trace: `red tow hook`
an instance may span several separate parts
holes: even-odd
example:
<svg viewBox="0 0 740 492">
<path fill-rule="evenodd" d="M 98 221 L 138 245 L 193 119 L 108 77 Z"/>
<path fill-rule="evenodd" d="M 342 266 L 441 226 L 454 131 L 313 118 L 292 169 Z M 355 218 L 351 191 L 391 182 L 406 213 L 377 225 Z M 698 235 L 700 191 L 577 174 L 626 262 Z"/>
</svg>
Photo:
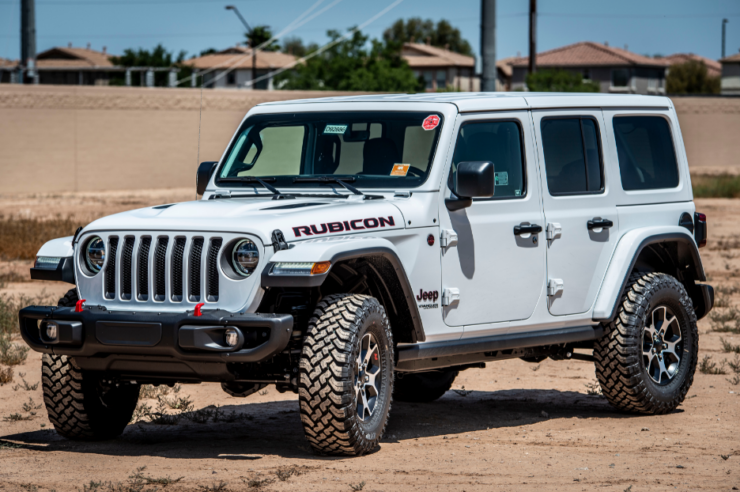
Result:
<svg viewBox="0 0 740 492">
<path fill-rule="evenodd" d="M 83 306 L 86 301 L 86 299 L 81 299 L 76 302 L 74 313 L 75 312 L 83 312 Z"/>
<path fill-rule="evenodd" d="M 194 315 L 195 317 L 199 317 L 202 316 L 201 308 L 206 304 L 202 303 L 198 303 L 195 307 L 194 311 Z"/>
</svg>

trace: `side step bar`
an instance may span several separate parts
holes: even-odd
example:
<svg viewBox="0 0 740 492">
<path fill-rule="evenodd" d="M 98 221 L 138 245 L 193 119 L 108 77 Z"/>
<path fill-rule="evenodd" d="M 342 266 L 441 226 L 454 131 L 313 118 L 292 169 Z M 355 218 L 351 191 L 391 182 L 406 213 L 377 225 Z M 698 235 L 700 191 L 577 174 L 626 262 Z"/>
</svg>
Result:
<svg viewBox="0 0 740 492">
<path fill-rule="evenodd" d="M 504 356 L 518 357 L 524 355 L 521 349 L 525 349 L 595 340 L 601 337 L 603 333 L 603 327 L 599 325 L 594 325 L 547 330 L 525 333 L 505 334 L 443 342 L 436 342 L 402 345 L 397 348 L 397 370 L 410 372 L 427 370 L 495 359 L 508 358 Z M 500 351 L 508 351 L 502 355 Z"/>
</svg>

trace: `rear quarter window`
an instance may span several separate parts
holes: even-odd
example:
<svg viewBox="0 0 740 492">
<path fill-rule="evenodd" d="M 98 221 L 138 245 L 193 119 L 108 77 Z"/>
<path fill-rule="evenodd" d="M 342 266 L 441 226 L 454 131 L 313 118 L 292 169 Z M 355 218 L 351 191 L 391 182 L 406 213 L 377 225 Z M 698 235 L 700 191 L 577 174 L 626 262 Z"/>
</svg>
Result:
<svg viewBox="0 0 740 492">
<path fill-rule="evenodd" d="M 613 122 L 622 186 L 625 191 L 674 188 L 679 185 L 679 175 L 676 154 L 669 124 L 663 116 L 614 116 Z"/>
</svg>

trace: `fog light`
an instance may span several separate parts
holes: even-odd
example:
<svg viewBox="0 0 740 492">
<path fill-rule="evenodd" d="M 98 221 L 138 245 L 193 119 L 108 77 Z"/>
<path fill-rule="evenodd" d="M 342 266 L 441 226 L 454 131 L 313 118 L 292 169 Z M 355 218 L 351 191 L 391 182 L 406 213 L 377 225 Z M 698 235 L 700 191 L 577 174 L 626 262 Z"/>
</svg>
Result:
<svg viewBox="0 0 740 492">
<path fill-rule="evenodd" d="M 225 343 L 230 347 L 235 347 L 238 343 L 239 338 L 237 330 L 233 328 L 228 328 L 225 332 L 224 339 L 225 337 Z"/>
<path fill-rule="evenodd" d="M 52 322 L 46 322 L 45 332 L 47 339 L 52 340 L 50 341 L 56 340 L 56 339 L 58 335 L 58 326 L 56 323 Z"/>
</svg>

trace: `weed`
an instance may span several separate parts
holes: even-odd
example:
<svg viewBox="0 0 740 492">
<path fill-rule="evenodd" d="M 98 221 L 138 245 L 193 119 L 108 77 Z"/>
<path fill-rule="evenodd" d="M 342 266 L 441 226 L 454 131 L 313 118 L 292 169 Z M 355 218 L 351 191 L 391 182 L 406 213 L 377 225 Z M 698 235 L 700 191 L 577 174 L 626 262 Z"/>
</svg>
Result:
<svg viewBox="0 0 740 492">
<path fill-rule="evenodd" d="M 14 391 L 18 391 L 18 389 L 23 389 L 26 391 L 34 391 L 38 388 L 39 384 L 38 382 L 32 385 L 28 383 L 25 379 L 25 373 L 18 372 L 18 374 L 21 379 L 22 384 L 18 384 L 12 387 Z"/>
<path fill-rule="evenodd" d="M 365 481 L 363 481 L 355 485 L 351 484 L 349 484 L 351 490 L 355 491 L 355 492 L 363 490 L 364 486 L 366 485 Z"/>
<path fill-rule="evenodd" d="M 28 260 L 35 259 L 35 254 L 43 244 L 51 239 L 73 235 L 77 228 L 87 224 L 71 217 L 64 217 L 60 215 L 53 218 L 44 220 L 36 218 L 17 218 L 0 216 L 0 258 L 7 260 L 23 259 Z"/>
<path fill-rule="evenodd" d="M 198 489 L 202 492 L 224 492 L 228 490 L 227 487 L 227 483 L 222 481 L 217 484 L 215 483 L 210 486 L 206 486 L 200 485 Z"/>
<path fill-rule="evenodd" d="M 147 384 L 148 385 L 142 385 L 139 396 L 140 399 L 155 399 L 161 396 L 166 396 L 172 393 L 176 394 L 180 392 L 181 388 L 181 384 L 176 384 L 171 387 L 164 385 L 160 385 L 156 386 Z"/>
<path fill-rule="evenodd" d="M 590 395 L 594 395 L 603 396 L 601 387 L 598 381 L 597 382 L 593 382 L 587 383 L 584 385 L 587 389 L 587 394 Z"/>
<path fill-rule="evenodd" d="M 701 373 L 705 374 L 718 375 L 722 375 L 726 374 L 725 367 L 727 362 L 725 359 L 718 367 L 716 362 L 711 361 L 711 356 L 705 355 L 700 364 L 699 368 Z"/>
<path fill-rule="evenodd" d="M 259 391 L 259 395 L 264 396 L 268 394 L 268 390 L 266 389 L 262 389 L 264 390 Z"/>
<path fill-rule="evenodd" d="M 726 461 L 727 460 L 729 459 L 730 455 L 720 455 L 721 458 Z"/>
<path fill-rule="evenodd" d="M 733 361 L 728 361 L 728 364 L 732 371 L 736 374 L 740 374 L 740 356 L 736 355 Z"/>
<path fill-rule="evenodd" d="M 89 484 L 83 484 L 83 492 L 94 492 L 98 490 L 99 488 L 103 486 L 103 482 L 95 481 L 91 480 Z"/>
<path fill-rule="evenodd" d="M 188 412 L 193 410 L 193 402 L 188 396 L 170 399 L 165 396 L 161 395 L 157 397 L 158 401 L 163 403 L 171 409 L 176 410 L 183 412 Z"/>
<path fill-rule="evenodd" d="M 294 465 L 290 466 L 286 466 L 280 467 L 274 472 L 277 477 L 280 481 L 286 481 L 292 476 L 298 476 L 306 473 L 315 467 L 303 466 Z"/>
<path fill-rule="evenodd" d="M 12 382 L 14 374 L 12 367 L 8 367 L 4 369 L 0 367 L 0 386 Z"/>
<path fill-rule="evenodd" d="M 454 392 L 463 397 L 467 397 L 471 392 L 472 394 L 472 390 L 466 390 L 464 386 L 462 386 L 461 389 L 453 389 Z"/>
<path fill-rule="evenodd" d="M 9 366 L 22 364 L 26 360 L 29 350 L 28 346 L 24 346 L 11 342 L 10 334 L 6 334 L 0 333 L 0 363 Z"/>
<path fill-rule="evenodd" d="M 736 375 L 731 379 L 727 379 L 727 381 L 731 384 L 736 386 L 736 385 L 740 384 L 740 375 Z"/>
<path fill-rule="evenodd" d="M 0 440 L 0 450 L 11 449 L 19 449 L 23 447 L 21 445 L 14 443 L 8 441 Z"/>
<path fill-rule="evenodd" d="M 534 366 L 531 366 L 530 369 L 535 372 L 539 370 L 541 366 L 542 365 L 538 364 Z"/>
<path fill-rule="evenodd" d="M 721 344 L 722 342 L 723 351 L 727 353 L 733 353 L 740 354 L 740 345 L 733 345 L 729 342 L 724 339 L 725 338 L 720 338 Z"/>
<path fill-rule="evenodd" d="M 35 403 L 31 397 L 29 397 L 29 401 L 28 402 L 23 404 L 22 408 L 24 412 L 32 412 L 32 411 L 40 409 L 42 405 L 41 404 L 37 405 Z"/>
<path fill-rule="evenodd" d="M 31 420 L 31 416 L 24 416 L 18 413 L 14 413 L 10 415 L 3 418 L 4 422 L 13 422 Z"/>
<path fill-rule="evenodd" d="M 711 327 L 712 331 L 718 332 L 740 334 L 740 312 L 734 306 L 726 309 L 713 310 L 709 315 L 711 322 Z"/>
<path fill-rule="evenodd" d="M 136 407 L 133 413 L 131 418 L 130 423 L 136 423 L 145 419 L 149 418 L 152 414 L 150 406 L 143 403 L 139 403 Z"/>
<path fill-rule="evenodd" d="M 29 492 L 38 492 L 38 486 L 35 485 L 30 483 L 26 483 L 28 484 L 19 484 L 20 487 L 25 490 Z"/>
</svg>

